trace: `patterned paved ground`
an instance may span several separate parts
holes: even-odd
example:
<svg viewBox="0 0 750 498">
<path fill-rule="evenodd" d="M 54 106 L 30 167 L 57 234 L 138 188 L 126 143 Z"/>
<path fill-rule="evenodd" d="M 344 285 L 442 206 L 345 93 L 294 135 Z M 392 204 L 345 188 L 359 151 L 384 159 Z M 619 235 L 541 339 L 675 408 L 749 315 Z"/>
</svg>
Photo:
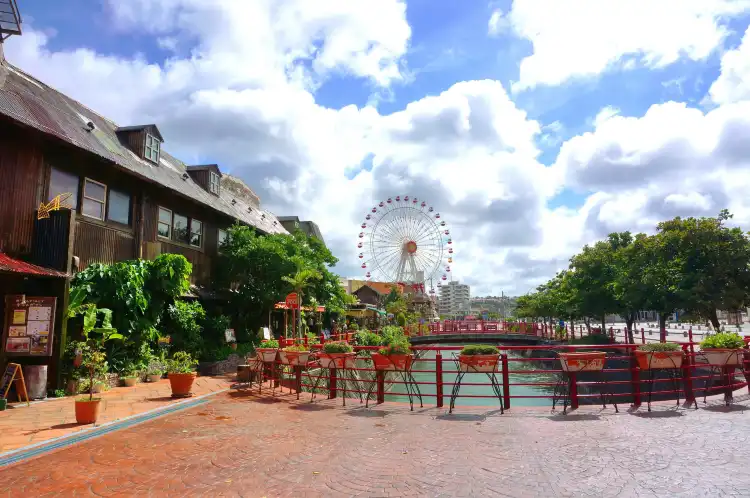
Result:
<svg viewBox="0 0 750 498">
<path fill-rule="evenodd" d="M 587 496 L 600 497 L 623 496 L 750 496 L 750 443 L 750 410 L 741 404 L 730 410 L 717 406 L 693 411 L 659 405 L 652 414 L 605 411 L 582 411 L 564 417 L 543 411 L 516 411 L 505 415 L 462 408 L 452 416 L 432 407 L 410 413 L 401 406 L 383 405 L 366 410 L 357 403 L 344 409 L 336 399 L 317 403 L 295 402 L 289 395 L 274 399 L 237 392 L 216 395 L 209 404 L 114 433 L 0 471 L 0 496 L 92 495 L 105 496 L 241 496 L 254 497 L 301 496 L 513 496 Z"/>
</svg>

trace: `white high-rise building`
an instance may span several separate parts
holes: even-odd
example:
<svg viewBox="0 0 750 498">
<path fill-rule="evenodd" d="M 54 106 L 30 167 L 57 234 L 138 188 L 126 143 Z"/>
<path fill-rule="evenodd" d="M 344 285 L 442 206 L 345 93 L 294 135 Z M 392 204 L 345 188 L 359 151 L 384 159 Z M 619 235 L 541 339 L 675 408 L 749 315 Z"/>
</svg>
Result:
<svg viewBox="0 0 750 498">
<path fill-rule="evenodd" d="M 447 315 L 466 314 L 470 313 L 470 286 L 454 281 L 452 281 L 440 287 L 438 309 L 440 315 Z"/>
</svg>

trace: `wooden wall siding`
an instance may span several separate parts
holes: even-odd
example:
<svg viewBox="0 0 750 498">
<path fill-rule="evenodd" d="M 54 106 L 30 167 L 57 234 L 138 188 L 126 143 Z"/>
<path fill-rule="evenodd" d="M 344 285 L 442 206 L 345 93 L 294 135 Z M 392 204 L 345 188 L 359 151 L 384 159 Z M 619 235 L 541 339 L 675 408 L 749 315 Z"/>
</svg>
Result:
<svg viewBox="0 0 750 498">
<path fill-rule="evenodd" d="M 134 236 L 130 233 L 87 222 L 82 220 L 76 220 L 75 239 L 73 255 L 80 257 L 80 270 L 93 263 L 104 263 L 109 264 L 121 261 L 133 259 L 136 257 Z"/>
<path fill-rule="evenodd" d="M 38 145 L 19 134 L 11 132 L 0 124 L 0 205 L 0 251 L 15 255 L 28 253 L 31 249 L 34 222 L 40 199 L 40 193 L 44 180 L 43 156 Z"/>
<path fill-rule="evenodd" d="M 208 285 L 210 282 L 211 258 L 205 253 L 165 241 L 161 241 L 161 253 L 181 254 L 193 265 L 193 271 L 191 277 L 191 283 L 202 285 Z"/>
<path fill-rule="evenodd" d="M 31 256 L 31 262 L 45 267 L 67 272 L 69 271 L 70 258 L 69 258 L 71 231 L 74 231 L 74 226 L 71 222 L 71 217 L 76 216 L 71 210 L 58 210 L 50 213 L 49 218 L 34 220 L 34 231 Z"/>
<path fill-rule="evenodd" d="M 141 158 L 143 158 L 145 153 L 145 131 L 132 131 L 126 133 L 125 137 L 127 146 L 136 154 Z"/>
<path fill-rule="evenodd" d="M 203 189 L 208 191 L 209 187 L 209 171 L 205 170 L 200 170 L 196 171 L 187 171 L 195 183 L 202 187 Z"/>
<path fill-rule="evenodd" d="M 155 242 L 157 239 L 158 211 L 158 205 L 151 201 L 151 199 L 144 199 L 144 216 L 143 223 L 144 227 L 143 236 L 143 242 Z"/>
</svg>

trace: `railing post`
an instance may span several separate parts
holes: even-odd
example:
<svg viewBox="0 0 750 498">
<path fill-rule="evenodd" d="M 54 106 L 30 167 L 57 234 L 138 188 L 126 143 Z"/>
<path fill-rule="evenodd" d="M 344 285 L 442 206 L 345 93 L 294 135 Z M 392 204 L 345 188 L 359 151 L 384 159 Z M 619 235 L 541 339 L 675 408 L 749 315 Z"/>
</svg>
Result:
<svg viewBox="0 0 750 498">
<path fill-rule="evenodd" d="M 443 387 L 442 356 L 439 351 L 436 355 L 435 360 L 436 366 L 435 370 L 436 376 L 436 387 L 437 407 L 443 407 Z"/>
<path fill-rule="evenodd" d="M 690 346 L 690 350 L 692 354 L 694 351 L 693 340 L 693 336 L 692 327 L 690 327 L 688 331 L 688 335 Z"/>
<path fill-rule="evenodd" d="M 635 351 L 634 349 L 630 351 L 631 373 L 631 380 L 633 400 L 633 406 L 637 408 L 641 406 L 641 387 L 639 371 L 637 367 L 637 361 Z"/>
<path fill-rule="evenodd" d="M 684 345 L 682 346 L 684 358 L 683 365 L 683 381 L 686 403 L 688 405 L 695 403 L 695 396 L 693 391 L 692 378 L 692 367 L 694 358 L 688 349 L 688 345 Z"/>
<path fill-rule="evenodd" d="M 329 399 L 333 399 L 337 397 L 337 369 L 332 367 L 329 371 Z"/>
<path fill-rule="evenodd" d="M 643 327 L 641 327 L 641 338 L 642 344 L 646 344 L 645 333 L 645 331 Z"/>
<path fill-rule="evenodd" d="M 321 345 L 325 343 L 325 336 L 324 334 L 320 334 L 320 336 L 319 341 Z"/>
<path fill-rule="evenodd" d="M 377 404 L 381 404 L 384 403 L 385 387 L 385 371 L 379 370 L 376 372 L 377 392 Z"/>
<path fill-rule="evenodd" d="M 302 389 L 302 365 L 296 365 L 295 367 L 294 365 L 295 379 L 297 399 L 299 399 L 300 393 Z"/>
<path fill-rule="evenodd" d="M 579 406 L 578 392 L 577 385 L 577 373 L 573 372 L 569 372 L 570 392 L 571 409 L 576 410 Z"/>
<path fill-rule="evenodd" d="M 501 357 L 502 379 L 503 389 L 503 401 L 504 409 L 509 409 L 511 405 L 510 391 L 509 374 L 509 369 L 508 354 L 502 354 Z"/>
<path fill-rule="evenodd" d="M 615 342 L 615 339 L 613 327 L 610 327 L 609 333 L 611 341 L 614 342 Z"/>
</svg>

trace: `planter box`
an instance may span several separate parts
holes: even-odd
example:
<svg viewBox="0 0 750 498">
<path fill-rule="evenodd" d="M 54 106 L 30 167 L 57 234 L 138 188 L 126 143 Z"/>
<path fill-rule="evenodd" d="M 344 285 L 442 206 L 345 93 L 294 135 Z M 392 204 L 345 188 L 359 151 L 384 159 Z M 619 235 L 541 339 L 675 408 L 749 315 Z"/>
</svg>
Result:
<svg viewBox="0 0 750 498">
<path fill-rule="evenodd" d="M 682 367 L 683 359 L 683 351 L 654 352 L 642 351 L 636 350 L 635 353 L 639 369 L 643 370 L 656 369 L 674 369 Z"/>
<path fill-rule="evenodd" d="M 309 360 L 311 353 L 308 351 L 284 351 L 279 351 L 279 355 L 281 363 L 285 365 L 298 366 L 306 366 Z"/>
<path fill-rule="evenodd" d="M 739 366 L 743 365 L 743 349 L 702 349 L 699 353 L 703 355 L 707 363 L 717 366 Z"/>
<path fill-rule="evenodd" d="M 460 371 L 471 373 L 491 373 L 496 371 L 499 360 L 499 354 L 491 354 L 489 355 L 459 355 L 459 363 Z"/>
<path fill-rule="evenodd" d="M 413 359 L 413 355 L 408 355 L 404 354 L 400 355 L 383 355 L 379 353 L 372 353 L 371 356 L 375 370 L 382 371 L 408 371 L 411 367 Z"/>
<path fill-rule="evenodd" d="M 348 369 L 355 368 L 356 353 L 322 353 L 318 353 L 318 362 L 321 368 L 332 369 L 339 369 L 346 368 Z"/>
<path fill-rule="evenodd" d="M 592 371 L 601 371 L 604 367 L 606 356 L 606 352 L 592 351 L 591 352 L 577 353 L 558 353 L 563 371 L 569 372 Z"/>
<path fill-rule="evenodd" d="M 256 351 L 263 362 L 267 362 L 268 363 L 276 361 L 276 357 L 279 349 L 269 348 L 257 348 Z"/>
</svg>

